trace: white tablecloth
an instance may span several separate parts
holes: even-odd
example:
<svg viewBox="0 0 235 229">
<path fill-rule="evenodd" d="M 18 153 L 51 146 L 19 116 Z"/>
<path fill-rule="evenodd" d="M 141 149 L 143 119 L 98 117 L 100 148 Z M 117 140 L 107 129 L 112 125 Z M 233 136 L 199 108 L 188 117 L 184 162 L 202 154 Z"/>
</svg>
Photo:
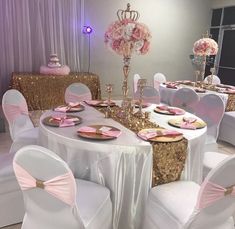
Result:
<svg viewBox="0 0 235 229">
<path fill-rule="evenodd" d="M 113 208 L 113 229 L 140 229 L 143 218 L 144 207 L 151 184 L 152 164 L 152 147 L 149 143 L 138 138 L 136 134 L 111 119 L 106 119 L 102 114 L 92 107 L 86 106 L 85 111 L 76 114 L 83 118 L 82 122 L 79 126 L 91 125 L 98 124 L 114 126 L 122 130 L 121 136 L 114 140 L 104 141 L 86 140 L 78 137 L 76 133 L 78 126 L 62 128 L 51 127 L 43 125 L 40 121 L 40 131 L 39 136 L 41 144 L 55 152 L 67 162 L 76 177 L 93 181 L 104 185 L 110 189 Z M 201 156 L 205 138 L 206 128 L 199 130 L 186 130 L 176 129 L 183 132 L 189 141 L 188 154 L 185 171 L 182 176 L 182 179 L 201 181 L 202 173 L 202 158 Z M 156 122 L 164 127 L 174 128 L 169 126 L 166 122 L 171 116 L 160 115 L 153 112 L 151 115 L 151 120 Z M 52 113 L 48 112 L 42 116 L 41 120 Z M 145 110 L 153 110 L 154 104 Z"/>
<path fill-rule="evenodd" d="M 164 103 L 171 105 L 172 103 L 172 99 L 174 95 L 174 93 L 179 89 L 167 88 L 165 84 L 160 84 L 160 89 L 159 87 L 160 92 L 161 102 Z M 205 93 L 197 93 L 199 96 L 201 98 L 206 95 L 209 94 L 215 94 L 219 96 L 223 101 L 226 107 L 227 102 L 228 98 L 228 94 L 223 93 L 219 93 L 215 91 L 208 90 L 207 89 Z M 179 85 L 182 87 L 188 87 L 192 88 L 192 87 L 185 85 Z"/>
</svg>

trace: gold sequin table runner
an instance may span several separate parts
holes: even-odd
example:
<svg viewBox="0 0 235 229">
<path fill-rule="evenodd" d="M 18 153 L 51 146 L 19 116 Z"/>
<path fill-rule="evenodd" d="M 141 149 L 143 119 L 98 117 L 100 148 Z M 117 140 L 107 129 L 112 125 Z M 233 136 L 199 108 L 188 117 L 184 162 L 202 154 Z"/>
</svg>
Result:
<svg viewBox="0 0 235 229">
<path fill-rule="evenodd" d="M 68 75 L 63 76 L 51 75 L 44 75 L 37 73 L 13 73 L 11 81 L 11 88 L 19 90 L 23 94 L 26 99 L 28 106 L 29 110 L 43 110 L 50 109 L 59 105 L 64 104 L 64 97 L 65 89 L 71 84 L 76 82 L 80 82 L 88 86 L 91 91 L 92 99 L 100 99 L 101 95 L 99 77 L 92 73 L 82 72 L 80 73 L 71 73 Z"/>
<path fill-rule="evenodd" d="M 152 182 L 152 187 L 161 184 L 168 183 L 174 181 L 179 180 L 185 164 L 186 159 L 188 142 L 184 137 L 183 139 L 177 142 L 168 142 L 164 143 L 160 142 L 152 142 L 153 152 L 153 168 L 152 175 L 153 173 Z M 145 128 L 160 128 L 157 124 L 153 123 L 146 119 L 140 119 L 131 114 L 128 121 L 124 119 L 117 117 L 118 111 L 119 113 L 120 108 L 115 106 L 111 108 L 111 118 L 120 123 L 127 128 L 131 130 L 136 133 Z M 106 108 L 96 108 L 103 113 L 106 113 Z"/>
</svg>

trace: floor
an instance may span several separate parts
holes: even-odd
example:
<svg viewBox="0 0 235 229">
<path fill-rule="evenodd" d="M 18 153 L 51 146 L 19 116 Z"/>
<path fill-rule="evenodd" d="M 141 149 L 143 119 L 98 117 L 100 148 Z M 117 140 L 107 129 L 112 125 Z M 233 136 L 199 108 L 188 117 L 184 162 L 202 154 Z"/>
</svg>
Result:
<svg viewBox="0 0 235 229">
<path fill-rule="evenodd" d="M 10 135 L 8 129 L 7 124 L 5 124 L 6 126 L 6 132 L 2 133 L 0 133 L 0 153 L 5 153 L 9 152 L 10 147 L 12 142 L 10 138 Z M 218 147 L 217 151 L 222 153 L 229 154 L 235 154 L 235 147 L 225 142 L 219 141 L 218 143 Z M 21 228 L 21 224 L 15 224 L 17 225 L 13 225 L 1 228 L 2 229 L 19 229 Z M 3 117 L 3 115 L 1 109 L 0 110 L 0 116 Z"/>
</svg>

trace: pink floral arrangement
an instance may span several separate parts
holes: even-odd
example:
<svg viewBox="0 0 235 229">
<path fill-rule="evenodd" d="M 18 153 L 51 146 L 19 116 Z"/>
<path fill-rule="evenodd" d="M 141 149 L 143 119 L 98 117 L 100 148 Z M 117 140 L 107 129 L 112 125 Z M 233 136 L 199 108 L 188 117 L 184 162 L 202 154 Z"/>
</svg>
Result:
<svg viewBox="0 0 235 229">
<path fill-rule="evenodd" d="M 216 55 L 218 51 L 218 45 L 216 41 L 210 38 L 202 38 L 194 43 L 193 50 L 194 54 L 199 56 L 203 56 Z"/>
<path fill-rule="evenodd" d="M 149 51 L 151 34 L 149 30 L 146 25 L 130 19 L 125 19 L 120 21 L 116 21 L 110 25 L 105 33 L 105 44 L 107 45 L 114 51 L 118 54 L 126 57 L 130 57 L 131 54 L 134 53 L 141 55 L 145 54 Z"/>
</svg>

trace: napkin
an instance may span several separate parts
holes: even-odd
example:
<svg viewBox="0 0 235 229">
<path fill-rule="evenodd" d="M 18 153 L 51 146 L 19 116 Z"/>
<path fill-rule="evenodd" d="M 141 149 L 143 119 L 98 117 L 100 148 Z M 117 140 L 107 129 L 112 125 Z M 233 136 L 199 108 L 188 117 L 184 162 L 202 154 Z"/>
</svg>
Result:
<svg viewBox="0 0 235 229">
<path fill-rule="evenodd" d="M 87 126 L 85 126 L 80 128 L 79 127 L 78 132 L 85 133 L 97 133 L 105 136 L 112 137 L 119 137 L 121 133 L 121 131 L 117 130 L 113 130 L 109 127 L 104 126 L 98 129 L 98 130 L 95 128 Z"/>
<path fill-rule="evenodd" d="M 54 111 L 61 112 L 66 112 L 70 110 L 72 108 L 78 107 L 80 104 L 79 102 L 74 103 L 70 102 L 67 106 L 60 106 L 54 109 Z"/>
<path fill-rule="evenodd" d="M 103 102 L 99 100 L 86 100 L 85 102 L 89 105 L 97 105 Z"/>
<path fill-rule="evenodd" d="M 181 109 L 172 107 L 169 107 L 165 105 L 159 105 L 161 106 L 157 106 L 157 108 L 163 111 L 167 111 L 172 114 L 177 115 L 181 115 L 185 113 L 185 111 Z"/>
<path fill-rule="evenodd" d="M 184 116 L 183 121 L 180 126 L 180 128 L 186 129 L 190 129 L 195 130 L 196 128 L 195 124 L 194 126 L 193 123 L 197 121 L 197 119 L 192 117 L 185 117 Z"/>
<path fill-rule="evenodd" d="M 52 119 L 59 122 L 59 127 L 64 127 L 73 126 L 76 124 L 73 122 L 78 121 L 78 118 L 68 118 L 66 117 L 68 116 L 64 115 L 54 114 L 56 115 L 52 115 Z"/>
<path fill-rule="evenodd" d="M 163 130 L 150 129 L 145 131 L 140 131 L 138 134 L 138 136 L 145 140 L 148 140 L 155 137 L 164 137 L 162 136 L 169 137 L 174 137 L 182 135 L 183 134 L 176 131 L 172 130 L 161 129 Z"/>
</svg>

